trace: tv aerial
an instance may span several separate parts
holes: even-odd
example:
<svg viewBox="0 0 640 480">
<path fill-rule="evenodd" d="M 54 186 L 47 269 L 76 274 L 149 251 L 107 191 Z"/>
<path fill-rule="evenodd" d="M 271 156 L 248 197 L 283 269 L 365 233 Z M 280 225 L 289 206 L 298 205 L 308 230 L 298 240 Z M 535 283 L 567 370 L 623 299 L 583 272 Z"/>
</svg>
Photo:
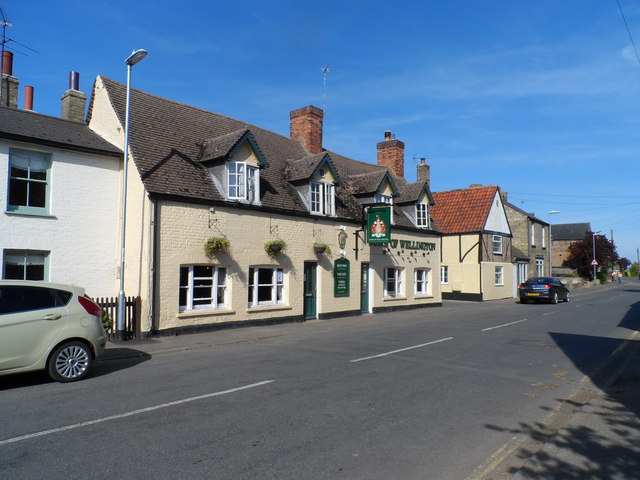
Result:
<svg viewBox="0 0 640 480">
<path fill-rule="evenodd" d="M 7 32 L 7 27 L 13 26 L 12 23 L 7 20 L 4 10 L 0 6 L 0 24 L 2 27 L 2 31 L 1 50 L 4 51 L 8 50 L 17 53 L 28 56 L 28 54 L 15 47 L 7 47 L 7 44 L 11 42 L 35 53 L 39 54 L 39 52 L 30 47 L 19 42 L 11 38 L 7 38 L 6 34 Z"/>
</svg>

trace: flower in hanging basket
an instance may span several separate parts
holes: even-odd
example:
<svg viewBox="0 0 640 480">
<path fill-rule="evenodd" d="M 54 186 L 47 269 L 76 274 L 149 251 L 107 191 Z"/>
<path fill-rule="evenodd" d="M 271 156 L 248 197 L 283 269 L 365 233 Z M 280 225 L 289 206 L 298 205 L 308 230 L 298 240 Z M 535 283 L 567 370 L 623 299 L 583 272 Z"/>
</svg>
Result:
<svg viewBox="0 0 640 480">
<path fill-rule="evenodd" d="M 327 255 L 331 255 L 331 250 L 329 246 L 326 244 L 317 242 L 313 244 L 313 246 L 315 253 L 320 254 L 326 253 Z"/>
<path fill-rule="evenodd" d="M 269 241 L 265 243 L 264 248 L 265 252 L 271 257 L 273 257 L 282 250 L 284 250 L 287 244 L 282 240 L 272 240 L 274 241 Z"/>
<path fill-rule="evenodd" d="M 214 256 L 218 252 L 228 251 L 230 247 L 230 243 L 228 239 L 224 237 L 210 237 L 206 242 L 204 246 L 205 254 L 210 258 Z"/>
</svg>

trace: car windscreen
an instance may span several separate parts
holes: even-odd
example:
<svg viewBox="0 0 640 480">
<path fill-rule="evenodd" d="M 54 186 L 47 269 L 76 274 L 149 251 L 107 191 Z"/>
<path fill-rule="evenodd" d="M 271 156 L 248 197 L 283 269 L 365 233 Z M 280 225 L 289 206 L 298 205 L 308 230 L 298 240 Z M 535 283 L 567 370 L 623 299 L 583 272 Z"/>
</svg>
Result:
<svg viewBox="0 0 640 480">
<path fill-rule="evenodd" d="M 0 286 L 0 314 L 16 313 L 18 312 L 58 307 L 68 304 L 73 295 L 72 293 L 68 291 L 44 287 L 12 285 Z"/>
</svg>

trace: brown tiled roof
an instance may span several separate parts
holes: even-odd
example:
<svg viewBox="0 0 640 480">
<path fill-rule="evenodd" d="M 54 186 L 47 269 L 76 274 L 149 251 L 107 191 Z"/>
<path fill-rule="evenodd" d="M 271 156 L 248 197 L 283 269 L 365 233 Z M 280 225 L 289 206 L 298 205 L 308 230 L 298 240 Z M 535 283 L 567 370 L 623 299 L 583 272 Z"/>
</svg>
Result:
<svg viewBox="0 0 640 480">
<path fill-rule="evenodd" d="M 0 138 L 51 146 L 90 153 L 105 154 L 111 156 L 122 156 L 122 150 L 105 140 L 89 128 L 86 124 L 40 114 L 35 112 L 15 109 L 6 107 L 0 107 Z"/>
<path fill-rule="evenodd" d="M 498 187 L 494 185 L 485 187 L 464 189 L 432 193 L 435 204 L 431 208 L 431 212 L 441 231 L 446 234 L 467 233 L 482 231 L 486 223 Z"/>
<path fill-rule="evenodd" d="M 320 163 L 328 154 L 325 152 L 317 154 L 309 155 L 301 159 L 288 159 L 287 162 L 286 176 L 288 181 L 294 182 L 309 179 L 313 174 Z"/>
<path fill-rule="evenodd" d="M 202 145 L 202 152 L 198 159 L 201 161 L 206 161 L 223 157 L 229 154 L 229 153 L 245 135 L 249 133 L 248 128 L 243 128 L 236 131 L 220 136 L 205 140 Z"/>
<path fill-rule="evenodd" d="M 413 203 L 417 202 L 420 198 L 423 192 L 426 192 L 430 204 L 433 204 L 433 199 L 432 194 L 429 189 L 428 185 L 423 182 L 415 182 L 413 183 L 408 183 L 398 186 L 399 198 L 397 203 L 401 204 L 406 203 Z"/>
<path fill-rule="evenodd" d="M 261 207 L 305 215 L 309 213 L 291 182 L 313 172 L 314 167 L 327 154 L 342 183 L 336 186 L 336 217 L 360 221 L 362 217 L 362 206 L 349 189 L 353 184 L 350 177 L 369 174 L 381 180 L 388 171 L 386 167 L 354 160 L 329 151 L 310 156 L 298 141 L 235 119 L 156 96 L 134 89 L 131 93 L 130 135 L 129 141 L 135 164 L 146 189 L 152 193 L 174 196 L 197 202 L 221 202 L 226 201 L 212 180 L 208 171 L 199 160 L 222 155 L 248 130 L 266 160 L 267 167 L 260 171 Z M 126 86 L 104 77 L 98 77 L 103 83 L 114 110 L 120 121 L 124 126 Z M 396 224 L 407 227 L 414 226 L 398 209 L 394 209 Z M 392 176 L 392 183 L 405 184 L 404 180 Z M 89 115 L 93 112 L 90 104 Z"/>
</svg>

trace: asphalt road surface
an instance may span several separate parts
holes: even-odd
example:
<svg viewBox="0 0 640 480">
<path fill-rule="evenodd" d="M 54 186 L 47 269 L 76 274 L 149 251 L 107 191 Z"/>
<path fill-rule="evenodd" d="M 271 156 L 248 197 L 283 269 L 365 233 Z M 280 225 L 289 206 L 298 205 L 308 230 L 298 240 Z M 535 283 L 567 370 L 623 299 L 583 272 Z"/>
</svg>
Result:
<svg viewBox="0 0 640 480">
<path fill-rule="evenodd" d="M 144 345 L 124 344 L 121 348 L 140 355 L 99 362 L 91 379 L 71 384 L 55 384 L 39 374 L 0 377 L 0 479 L 356 479 L 488 479 L 514 460 L 513 454 L 524 445 L 531 446 L 531 432 L 560 425 L 570 406 L 578 406 L 594 385 L 606 383 L 611 358 L 639 326 L 640 283 L 633 281 L 574 292 L 570 303 L 521 305 L 514 300 L 481 303 L 449 302 L 438 308 L 182 336 L 179 343 L 163 338 L 162 349 L 146 355 Z"/>
</svg>

